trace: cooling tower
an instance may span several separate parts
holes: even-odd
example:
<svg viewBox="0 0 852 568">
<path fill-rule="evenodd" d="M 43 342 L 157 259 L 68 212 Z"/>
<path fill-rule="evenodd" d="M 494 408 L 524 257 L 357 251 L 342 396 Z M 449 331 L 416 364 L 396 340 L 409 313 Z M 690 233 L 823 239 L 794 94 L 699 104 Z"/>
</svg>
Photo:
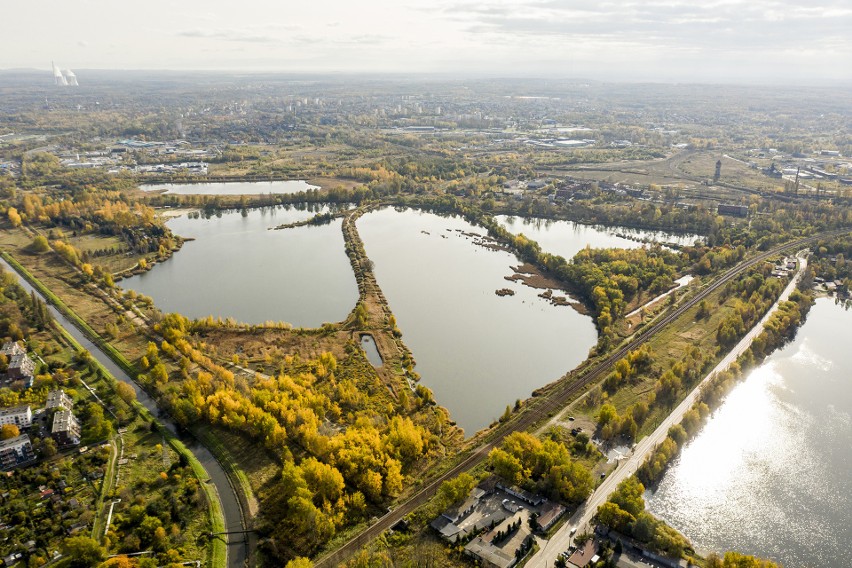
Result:
<svg viewBox="0 0 852 568">
<path fill-rule="evenodd" d="M 59 68 L 58 68 L 53 61 L 52 63 L 55 85 L 60 86 L 67 86 L 68 84 L 67 80 L 62 74 Z"/>
<path fill-rule="evenodd" d="M 64 77 L 66 80 L 67 85 L 72 86 L 79 86 L 77 80 L 76 75 L 69 69 L 64 72 Z"/>
</svg>

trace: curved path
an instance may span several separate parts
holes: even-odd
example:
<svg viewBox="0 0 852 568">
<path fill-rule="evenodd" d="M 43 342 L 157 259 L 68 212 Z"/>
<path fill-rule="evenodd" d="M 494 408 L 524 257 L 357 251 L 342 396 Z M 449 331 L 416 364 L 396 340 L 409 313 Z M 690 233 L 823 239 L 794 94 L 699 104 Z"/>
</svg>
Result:
<svg viewBox="0 0 852 568">
<path fill-rule="evenodd" d="M 634 350 L 709 295 L 735 278 L 744 271 L 772 257 L 790 249 L 800 250 L 818 239 L 834 235 L 847 233 L 849 228 L 823 233 L 784 244 L 757 255 L 728 270 L 675 310 L 665 315 L 601 361 L 588 368 L 583 373 L 571 373 L 559 380 L 550 392 L 539 398 L 529 400 L 526 410 L 516 417 L 498 428 L 491 437 L 490 441 L 473 450 L 451 469 L 426 483 L 411 497 L 383 516 L 339 548 L 320 559 L 316 564 L 317 568 L 337 566 L 431 498 L 443 482 L 456 477 L 461 473 L 474 467 L 487 457 L 489 452 L 500 444 L 505 437 L 514 432 L 529 430 L 540 420 L 560 410 L 588 384 L 602 379 L 614 364 L 630 351 Z"/>
<path fill-rule="evenodd" d="M 161 416 L 156 402 L 144 391 L 142 387 L 68 319 L 4 259 L 0 259 L 0 264 L 10 273 L 17 276 L 20 284 L 28 293 L 34 293 L 45 302 L 57 323 L 66 329 L 71 336 L 109 371 L 116 379 L 129 383 L 136 390 L 137 400 L 155 416 L 158 422 L 177 436 L 177 426 L 171 421 Z M 242 509 L 236 494 L 228 479 L 225 471 L 209 450 L 193 439 L 182 440 L 186 446 L 202 464 L 217 492 L 223 513 L 226 531 L 245 531 Z M 248 554 L 248 544 L 243 535 L 234 535 L 228 540 L 227 555 L 228 568 L 244 568 Z"/>
</svg>

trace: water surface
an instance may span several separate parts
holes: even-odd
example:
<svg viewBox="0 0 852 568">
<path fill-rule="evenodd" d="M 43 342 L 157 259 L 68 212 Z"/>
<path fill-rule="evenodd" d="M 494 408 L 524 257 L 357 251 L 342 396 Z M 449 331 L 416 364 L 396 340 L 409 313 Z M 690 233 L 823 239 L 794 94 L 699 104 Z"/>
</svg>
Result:
<svg viewBox="0 0 852 568">
<path fill-rule="evenodd" d="M 627 249 L 645 246 L 644 239 L 664 244 L 672 244 L 684 246 L 694 244 L 696 239 L 702 239 L 697 235 L 683 235 L 654 231 L 645 231 L 622 227 L 609 227 L 580 224 L 570 221 L 499 215 L 494 218 L 507 230 L 515 234 L 522 234 L 539 243 L 543 251 L 558 255 L 569 260 L 587 246 L 594 248 L 622 248 Z"/>
<path fill-rule="evenodd" d="M 370 334 L 366 334 L 361 336 L 360 345 L 370 363 L 375 367 L 380 367 L 384 364 L 375 342 L 374 338 Z"/>
<path fill-rule="evenodd" d="M 584 360 L 598 338 L 592 320 L 569 307 L 553 305 L 537 295 L 543 292 L 503 278 L 512 274 L 511 266 L 521 264 L 514 255 L 504 251 L 496 251 L 474 244 L 474 237 L 462 233 L 486 233 L 459 218 L 439 216 L 412 210 L 400 211 L 388 208 L 362 216 L 357 223 L 368 256 L 375 264 L 375 274 L 403 333 L 403 340 L 413 353 L 424 385 L 432 389 L 439 404 L 448 408 L 453 419 L 471 435 L 496 419 L 519 398 L 526 398 L 537 388 L 557 379 Z M 497 296 L 494 291 L 505 288 L 513 290 L 514 296 Z"/>
<path fill-rule="evenodd" d="M 297 327 L 317 327 L 326 322 L 342 321 L 354 307 L 358 297 L 357 286 L 344 247 L 340 220 L 321 226 L 306 226 L 283 230 L 267 230 L 271 227 L 311 218 L 317 211 L 278 207 L 228 212 L 209 218 L 192 218 L 186 215 L 170 220 L 167 225 L 175 234 L 196 239 L 185 243 L 173 257 L 144 273 L 122 281 L 121 286 L 152 297 L 158 308 L 165 312 L 179 312 L 193 319 L 211 315 L 254 324 L 269 321 L 285 321 Z"/>
<path fill-rule="evenodd" d="M 291 194 L 320 188 L 316 186 L 309 184 L 304 180 L 285 180 L 283 181 L 244 182 L 211 183 L 157 184 L 139 186 L 142 190 L 150 192 L 163 191 L 170 194 L 187 195 L 247 195 L 270 194 Z"/>
<path fill-rule="evenodd" d="M 848 566 L 852 557 L 852 477 L 849 470 L 852 463 L 852 355 L 845 338 L 852 329 L 852 312 L 835 305 L 833 299 L 819 299 L 793 342 L 771 356 L 732 391 L 695 439 L 686 445 L 654 493 L 648 495 L 648 509 L 684 533 L 700 549 L 721 551 L 736 550 L 773 559 L 788 568 L 819 566 Z"/>
</svg>

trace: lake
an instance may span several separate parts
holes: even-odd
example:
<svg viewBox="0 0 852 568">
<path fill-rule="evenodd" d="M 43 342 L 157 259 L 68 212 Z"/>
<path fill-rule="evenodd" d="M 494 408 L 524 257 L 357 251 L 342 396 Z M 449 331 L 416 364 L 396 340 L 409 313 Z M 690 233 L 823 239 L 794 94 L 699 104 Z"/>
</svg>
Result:
<svg viewBox="0 0 852 568">
<path fill-rule="evenodd" d="M 244 182 L 210 183 L 158 184 L 146 185 L 139 186 L 143 191 L 150 192 L 162 191 L 168 194 L 189 195 L 247 195 L 270 194 L 291 194 L 320 188 L 303 180 L 286 180 L 282 181 Z"/>
<path fill-rule="evenodd" d="M 852 484 L 849 472 L 852 456 L 852 352 L 844 339 L 852 329 L 852 312 L 835 305 L 833 299 L 821 298 L 814 305 L 794 341 L 769 357 L 732 391 L 694 440 L 688 443 L 653 493 L 646 494 L 648 510 L 684 533 L 701 550 L 734 550 L 769 558 L 791 568 L 810 566 L 848 566 L 852 557 L 852 540 L 849 532 L 852 521 Z"/>
<path fill-rule="evenodd" d="M 231 317 L 240 322 L 254 324 L 270 321 L 286 321 L 296 327 L 319 327 L 322 323 L 342 321 L 354 307 L 358 298 L 357 285 L 345 252 L 340 220 L 321 226 L 307 226 L 282 230 L 267 230 L 271 227 L 307 219 L 328 208 L 318 207 L 307 209 L 273 207 L 229 212 L 209 218 L 191 218 L 186 215 L 170 220 L 167 225 L 175 234 L 196 239 L 188 242 L 168 260 L 157 265 L 147 272 L 121 281 L 120 286 L 152 297 L 157 307 L 164 312 L 179 312 L 191 318 L 214 317 Z"/>
<path fill-rule="evenodd" d="M 692 245 L 696 239 L 703 239 L 697 235 L 681 235 L 656 231 L 645 231 L 621 227 L 608 227 L 588 225 L 568 221 L 498 215 L 494 218 L 506 229 L 514 234 L 522 233 L 527 237 L 539 243 L 543 251 L 559 255 L 568 261 L 589 244 L 592 248 L 637 248 L 645 245 L 638 239 L 651 240 L 663 244 Z"/>
<path fill-rule="evenodd" d="M 583 361 L 598 339 L 592 319 L 566 306 L 555 306 L 537 295 L 543 291 L 504 279 L 520 261 L 508 252 L 491 250 L 474 243 L 474 238 L 463 233 L 485 234 L 485 230 L 456 217 L 445 217 L 418 211 L 386 208 L 363 216 L 356 222 L 368 256 L 374 263 L 375 274 L 403 333 L 403 340 L 415 356 L 422 383 L 433 391 L 438 404 L 448 408 L 453 419 L 471 435 L 501 416 L 506 406 L 529 396 L 536 389 L 557 379 Z M 512 290 L 515 295 L 499 297 L 494 291 L 505 288 Z"/>
</svg>

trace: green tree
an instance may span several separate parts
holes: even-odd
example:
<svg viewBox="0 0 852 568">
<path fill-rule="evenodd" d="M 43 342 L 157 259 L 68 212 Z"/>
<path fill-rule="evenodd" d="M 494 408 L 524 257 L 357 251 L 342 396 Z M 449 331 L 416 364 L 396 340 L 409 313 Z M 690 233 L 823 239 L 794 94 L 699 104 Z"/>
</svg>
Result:
<svg viewBox="0 0 852 568">
<path fill-rule="evenodd" d="M 76 568 L 87 568 L 99 565 L 106 558 L 106 551 L 98 542 L 90 537 L 85 536 L 69 537 L 63 542 L 62 547 L 64 554 L 70 559 L 69 566 Z"/>
<path fill-rule="evenodd" d="M 589 470 L 581 464 L 574 462 L 569 462 L 562 465 L 557 465 L 552 467 L 549 472 L 547 477 L 547 481 L 552 493 L 554 493 L 564 500 L 570 503 L 578 503 L 584 501 L 591 493 L 594 487 L 594 480 Z"/>
<path fill-rule="evenodd" d="M 475 479 L 467 473 L 463 473 L 453 479 L 445 481 L 440 487 L 438 491 L 439 496 L 442 502 L 445 503 L 444 508 L 456 502 L 466 498 L 475 485 Z"/>
<path fill-rule="evenodd" d="M 596 514 L 598 521 L 602 524 L 614 529 L 624 532 L 629 532 L 630 525 L 635 521 L 635 517 L 622 509 L 616 504 L 611 501 L 608 501 L 600 506 Z"/>
<path fill-rule="evenodd" d="M 35 253 L 44 253 L 50 250 L 50 246 L 46 237 L 38 234 L 33 240 L 30 246 L 31 251 Z"/>
<path fill-rule="evenodd" d="M 57 447 L 56 443 L 53 439 L 48 437 L 49 438 L 44 438 L 42 443 L 41 452 L 44 457 L 51 457 L 57 454 Z"/>
<path fill-rule="evenodd" d="M 678 393 L 682 386 L 681 379 L 675 374 L 671 370 L 667 370 L 659 379 L 656 386 L 656 394 L 657 400 L 665 404 L 669 405 L 673 404 Z"/>
<path fill-rule="evenodd" d="M 621 508 L 635 518 L 644 511 L 645 505 L 643 496 L 645 488 L 642 484 L 634 475 L 627 478 L 619 484 L 617 490 L 612 495 L 610 500 Z"/>
<path fill-rule="evenodd" d="M 366 307 L 363 303 L 359 302 L 356 306 L 354 313 L 354 326 L 357 328 L 362 329 L 366 327 L 368 322 L 368 313 Z"/>
<path fill-rule="evenodd" d="M 86 418 L 84 423 L 83 436 L 86 440 L 95 441 L 106 439 L 112 434 L 112 428 L 110 422 L 105 419 L 103 408 L 98 404 L 93 402 L 88 404 L 85 410 L 85 414 Z"/>
<path fill-rule="evenodd" d="M 602 426 L 606 425 L 617 420 L 618 416 L 616 408 L 610 404 L 604 404 L 599 411 L 598 416 L 598 423 Z"/>
<path fill-rule="evenodd" d="M 633 526 L 632 536 L 642 542 L 649 542 L 655 535 L 658 522 L 653 516 L 643 511 L 637 518 Z"/>
</svg>

